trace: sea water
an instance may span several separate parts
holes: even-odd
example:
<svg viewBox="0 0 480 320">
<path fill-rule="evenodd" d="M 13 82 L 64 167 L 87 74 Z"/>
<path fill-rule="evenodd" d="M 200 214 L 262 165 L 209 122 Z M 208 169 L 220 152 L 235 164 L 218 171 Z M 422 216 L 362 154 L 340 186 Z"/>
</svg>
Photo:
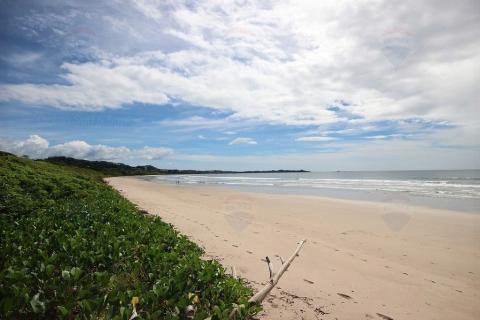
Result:
<svg viewBox="0 0 480 320">
<path fill-rule="evenodd" d="M 208 185 L 227 186 L 245 191 L 296 194 L 314 195 L 349 199 L 399 203 L 407 205 L 417 205 L 438 208 L 480 213 L 480 170 L 419 170 L 415 171 L 351 171 L 329 172 L 312 172 L 231 174 L 221 174 L 171 175 L 149 176 L 149 180 L 192 185 Z"/>
</svg>

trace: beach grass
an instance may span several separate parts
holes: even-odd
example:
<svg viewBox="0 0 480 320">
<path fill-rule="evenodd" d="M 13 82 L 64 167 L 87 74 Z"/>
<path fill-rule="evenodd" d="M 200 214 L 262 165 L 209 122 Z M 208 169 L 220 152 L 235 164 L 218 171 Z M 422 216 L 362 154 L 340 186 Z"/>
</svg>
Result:
<svg viewBox="0 0 480 320">
<path fill-rule="evenodd" d="M 224 319 L 235 305 L 243 305 L 237 319 L 246 318 L 259 311 L 259 307 L 246 304 L 252 290 L 239 280 L 232 278 L 216 260 L 202 260 L 202 249 L 157 217 L 146 215 L 101 180 L 103 174 L 87 169 L 70 168 L 40 161 L 34 161 L 3 153 L 0 156 L 0 291 L 0 318 L 31 319 L 38 318 L 129 319 L 133 310 L 132 300 L 137 301 L 136 308 L 140 319 L 184 319 L 187 306 L 194 306 L 195 314 L 194 319 Z"/>
</svg>

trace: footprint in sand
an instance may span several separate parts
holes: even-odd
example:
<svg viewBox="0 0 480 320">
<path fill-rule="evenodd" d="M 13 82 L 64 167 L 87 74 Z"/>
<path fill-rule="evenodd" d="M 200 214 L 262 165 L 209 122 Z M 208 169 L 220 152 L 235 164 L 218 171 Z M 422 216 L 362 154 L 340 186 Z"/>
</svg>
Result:
<svg viewBox="0 0 480 320">
<path fill-rule="evenodd" d="M 404 272 L 401 274 L 408 275 L 410 275 L 408 273 Z"/>
<path fill-rule="evenodd" d="M 253 254 L 253 252 L 248 250 L 246 252 L 250 254 Z"/>
<path fill-rule="evenodd" d="M 310 284 L 314 284 L 314 282 L 307 279 L 303 279 L 304 281 Z"/>
<path fill-rule="evenodd" d="M 337 293 L 338 296 L 339 294 L 339 296 L 348 300 L 353 299 L 352 297 L 346 294 L 341 293 Z"/>
<path fill-rule="evenodd" d="M 240 246 L 232 244 L 232 247 L 234 247 L 238 248 Z"/>
<path fill-rule="evenodd" d="M 393 318 L 386 315 L 380 313 L 376 313 L 377 315 L 378 316 L 383 319 L 386 320 L 394 320 Z"/>
</svg>

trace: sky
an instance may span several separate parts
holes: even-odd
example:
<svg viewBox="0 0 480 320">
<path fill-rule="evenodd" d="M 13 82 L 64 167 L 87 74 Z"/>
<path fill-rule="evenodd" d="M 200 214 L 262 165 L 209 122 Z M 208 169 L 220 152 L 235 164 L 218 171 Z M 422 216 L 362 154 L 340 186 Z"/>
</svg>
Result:
<svg viewBox="0 0 480 320">
<path fill-rule="evenodd" d="M 381 1 L 377 0 L 293 1 L 216 1 L 147 0 L 73 1 L 66 0 L 18 1 L 0 1 L 0 149 L 34 158 L 60 156 L 120 162 L 136 165 L 150 164 L 163 168 L 220 169 L 247 170 L 259 169 L 354 170 L 480 169 L 480 2 L 475 0 Z"/>
</svg>

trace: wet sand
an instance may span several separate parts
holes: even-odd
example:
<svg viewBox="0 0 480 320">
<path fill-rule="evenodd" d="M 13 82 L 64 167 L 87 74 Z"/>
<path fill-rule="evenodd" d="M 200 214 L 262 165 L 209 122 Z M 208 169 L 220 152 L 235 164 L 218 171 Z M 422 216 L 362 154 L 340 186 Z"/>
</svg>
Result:
<svg viewBox="0 0 480 320">
<path fill-rule="evenodd" d="M 264 303 L 263 319 L 479 319 L 480 310 L 480 215 L 443 210 L 381 203 L 325 198 L 313 196 L 249 193 L 217 187 L 173 185 L 150 182 L 131 177 L 119 177 L 106 179 L 127 198 L 152 214 L 158 215 L 205 249 L 206 257 L 218 259 L 228 269 L 234 266 L 238 275 L 246 279 L 258 290 L 268 280 L 268 268 L 263 259 L 268 255 L 277 270 L 279 265 L 278 255 L 286 259 L 294 250 L 301 239 L 308 239 L 300 254 Z"/>
</svg>

